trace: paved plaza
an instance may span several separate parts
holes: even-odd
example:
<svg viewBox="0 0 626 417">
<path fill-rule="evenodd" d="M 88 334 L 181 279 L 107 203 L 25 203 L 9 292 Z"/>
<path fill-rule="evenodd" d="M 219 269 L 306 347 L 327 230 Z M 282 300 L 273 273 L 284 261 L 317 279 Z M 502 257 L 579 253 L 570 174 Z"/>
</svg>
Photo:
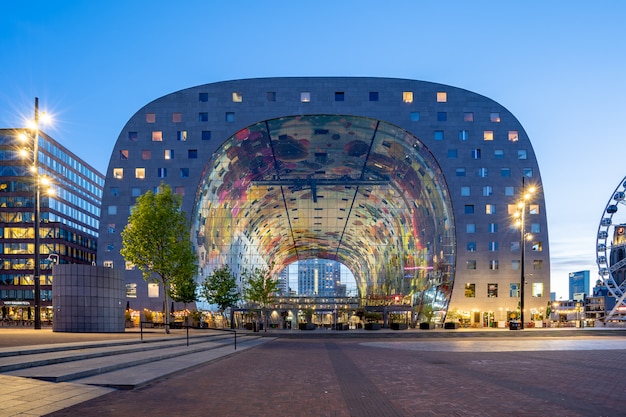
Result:
<svg viewBox="0 0 626 417">
<path fill-rule="evenodd" d="M 335 417 L 458 416 L 624 416 L 626 394 L 626 337 L 622 331 L 609 336 L 595 331 L 563 332 L 561 336 L 536 330 L 513 334 L 502 331 L 478 333 L 466 332 L 432 332 L 430 336 L 411 337 L 406 331 L 400 338 L 380 333 L 380 337 L 329 337 L 323 334 L 310 334 L 306 339 L 281 337 L 242 352 L 219 359 L 134 390 L 114 390 L 84 385 L 82 395 L 48 416 L 207 416 L 268 417 L 331 416 Z M 51 394 L 44 387 L 68 391 L 81 384 L 57 384 L 12 377 L 0 376 L 3 386 L 23 387 L 33 401 Z"/>
</svg>

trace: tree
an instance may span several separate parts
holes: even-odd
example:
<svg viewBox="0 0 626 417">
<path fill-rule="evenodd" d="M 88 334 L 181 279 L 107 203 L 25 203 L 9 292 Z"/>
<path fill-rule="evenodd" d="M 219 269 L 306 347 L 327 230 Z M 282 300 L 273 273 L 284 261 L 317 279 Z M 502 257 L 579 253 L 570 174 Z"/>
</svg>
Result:
<svg viewBox="0 0 626 417">
<path fill-rule="evenodd" d="M 266 312 L 268 307 L 274 302 L 275 294 L 279 289 L 277 281 L 270 276 L 270 268 L 255 268 L 254 270 L 250 271 L 245 270 L 243 274 L 244 281 L 246 285 L 245 293 L 245 297 L 247 301 L 258 304 L 263 315 L 265 327 L 265 331 L 267 331 L 267 316 Z"/>
<path fill-rule="evenodd" d="M 170 295 L 173 301 L 178 302 L 182 302 L 185 306 L 185 311 L 187 308 L 187 304 L 197 301 L 197 296 L 196 292 L 197 288 L 197 283 L 193 276 L 187 276 L 185 277 L 175 278 L 170 284 Z"/>
<path fill-rule="evenodd" d="M 228 265 L 225 265 L 213 271 L 210 276 L 206 277 L 201 286 L 201 293 L 208 303 L 217 305 L 221 314 L 229 307 L 233 306 L 240 298 L 240 294 L 237 286 L 236 279 Z"/>
<path fill-rule="evenodd" d="M 128 219 L 128 223 L 122 232 L 122 248 L 120 252 L 125 259 L 135 265 L 143 274 L 143 278 L 147 281 L 156 279 L 162 284 L 163 292 L 163 299 L 164 321 L 167 325 L 168 311 L 167 298 L 170 294 L 170 284 L 177 282 L 182 282 L 195 276 L 197 269 L 197 258 L 192 246 L 190 235 L 190 225 L 185 212 L 181 211 L 182 199 L 179 195 L 173 193 L 169 185 L 161 183 L 156 193 L 149 191 L 137 198 L 136 203 Z M 165 332 L 169 333 L 168 325 Z"/>
</svg>

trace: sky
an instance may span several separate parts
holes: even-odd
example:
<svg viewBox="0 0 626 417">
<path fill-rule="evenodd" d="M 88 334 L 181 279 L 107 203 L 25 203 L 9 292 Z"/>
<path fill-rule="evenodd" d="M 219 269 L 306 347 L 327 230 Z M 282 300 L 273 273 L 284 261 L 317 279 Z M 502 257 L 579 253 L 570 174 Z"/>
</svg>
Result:
<svg viewBox="0 0 626 417">
<path fill-rule="evenodd" d="M 493 99 L 514 113 L 530 137 L 539 165 L 546 199 L 551 259 L 551 290 L 564 299 L 568 298 L 568 273 L 590 269 L 592 284 L 597 279 L 596 234 L 606 204 L 626 174 L 623 149 L 626 125 L 626 2 L 619 0 L 597 1 L 558 0 L 498 1 L 401 0 L 389 2 L 365 0 L 269 1 L 143 0 L 73 1 L 4 1 L 0 2 L 0 128 L 24 126 L 23 118 L 33 116 L 34 97 L 39 97 L 40 109 L 54 115 L 55 124 L 42 130 L 104 174 L 117 137 L 128 119 L 145 104 L 172 92 L 202 84 L 245 78 L 299 76 L 366 76 L 417 79 L 460 87 Z"/>
</svg>

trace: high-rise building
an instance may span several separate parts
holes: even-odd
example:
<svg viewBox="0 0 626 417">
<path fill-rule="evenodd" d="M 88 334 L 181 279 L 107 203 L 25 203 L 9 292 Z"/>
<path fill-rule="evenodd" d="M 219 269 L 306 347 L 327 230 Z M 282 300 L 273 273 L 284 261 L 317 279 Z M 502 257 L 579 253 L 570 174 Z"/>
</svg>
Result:
<svg viewBox="0 0 626 417">
<path fill-rule="evenodd" d="M 105 180 L 104 176 L 55 140 L 39 131 L 38 144 L 38 176 L 49 178 L 54 194 L 49 194 L 42 187 L 40 194 L 40 279 L 42 316 L 52 317 L 52 279 L 51 268 L 54 263 L 95 264 L 96 260 L 102 192 Z M 32 169 L 33 133 L 28 129 L 0 129 L 0 245 L 2 249 L 2 257 L 0 263 L 0 300 L 3 315 L 18 319 L 31 318 L 34 311 L 34 287 L 35 241 L 34 222 L 36 206 L 35 201 L 34 174 Z"/>
<path fill-rule="evenodd" d="M 341 289 L 340 272 L 340 264 L 335 261 L 315 258 L 298 262 L 298 282 L 299 294 L 303 295 L 328 297 L 342 295 L 337 293 Z"/>
<path fill-rule="evenodd" d="M 590 283 L 590 270 L 583 270 L 583 271 L 573 272 L 569 274 L 569 300 L 582 299 L 586 296 L 591 296 Z"/>
</svg>

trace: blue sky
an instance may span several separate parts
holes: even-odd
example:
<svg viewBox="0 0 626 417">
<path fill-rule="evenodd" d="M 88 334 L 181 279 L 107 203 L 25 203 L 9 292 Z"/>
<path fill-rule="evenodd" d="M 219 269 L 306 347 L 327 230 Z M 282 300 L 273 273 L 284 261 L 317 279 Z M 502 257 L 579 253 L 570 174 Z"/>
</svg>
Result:
<svg viewBox="0 0 626 417">
<path fill-rule="evenodd" d="M 595 238 L 602 212 L 611 194 L 626 173 L 623 148 L 626 113 L 626 2 L 620 1 L 431 1 L 247 1 L 229 2 L 207 1 L 43 1 L 33 0 L 0 2 L 0 127 L 21 126 L 23 116 L 32 117 L 34 97 L 40 97 L 40 107 L 55 115 L 55 125 L 44 130 L 100 171 L 105 172 L 117 136 L 130 117 L 145 104 L 168 93 L 197 85 L 231 79 L 282 76 L 370 76 L 407 78 L 437 82 L 467 89 L 494 99 L 512 111 L 526 129 L 537 155 L 546 195 L 552 270 L 552 291 L 567 299 L 567 273 L 588 268 L 596 281 Z"/>
</svg>

